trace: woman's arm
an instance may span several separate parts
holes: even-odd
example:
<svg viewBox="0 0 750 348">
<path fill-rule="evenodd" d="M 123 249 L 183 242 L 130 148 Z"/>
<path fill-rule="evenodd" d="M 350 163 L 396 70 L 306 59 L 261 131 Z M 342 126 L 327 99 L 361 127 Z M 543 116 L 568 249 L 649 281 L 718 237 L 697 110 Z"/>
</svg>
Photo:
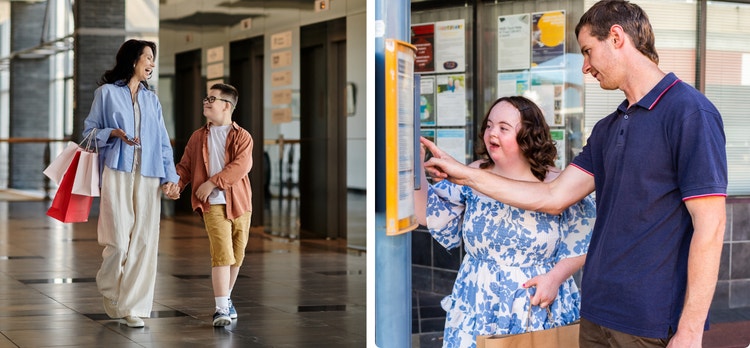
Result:
<svg viewBox="0 0 750 348">
<path fill-rule="evenodd" d="M 531 296 L 531 305 L 546 308 L 555 300 L 558 293 L 559 288 L 563 282 L 571 276 L 582 267 L 585 261 L 586 255 L 575 256 L 577 257 L 566 258 L 560 261 L 547 273 L 536 276 L 523 284 L 523 288 L 537 287 L 533 296 Z"/>
</svg>

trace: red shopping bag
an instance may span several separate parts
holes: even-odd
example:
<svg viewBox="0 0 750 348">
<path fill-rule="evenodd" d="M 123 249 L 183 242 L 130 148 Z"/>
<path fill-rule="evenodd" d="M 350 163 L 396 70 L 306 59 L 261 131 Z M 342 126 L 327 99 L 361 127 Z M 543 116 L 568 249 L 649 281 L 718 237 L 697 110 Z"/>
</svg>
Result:
<svg viewBox="0 0 750 348">
<path fill-rule="evenodd" d="M 53 200 L 51 207 L 47 210 L 47 215 L 60 221 L 65 223 L 74 222 L 87 222 L 93 200 L 94 197 L 72 194 L 72 189 L 80 158 L 81 152 L 77 151 L 62 180 Z"/>
</svg>

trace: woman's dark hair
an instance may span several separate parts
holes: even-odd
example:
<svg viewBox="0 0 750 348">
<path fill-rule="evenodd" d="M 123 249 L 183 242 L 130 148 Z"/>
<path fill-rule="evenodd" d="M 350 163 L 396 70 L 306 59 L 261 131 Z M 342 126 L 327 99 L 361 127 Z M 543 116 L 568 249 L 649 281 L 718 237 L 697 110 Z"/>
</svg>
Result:
<svg viewBox="0 0 750 348">
<path fill-rule="evenodd" d="M 484 136 L 490 114 L 495 106 L 502 102 L 507 102 L 520 111 L 521 120 L 516 139 L 519 145 L 520 150 L 530 163 L 533 175 L 540 181 L 544 181 L 550 167 L 554 167 L 554 162 L 557 156 L 557 149 L 551 136 L 549 127 L 546 122 L 542 111 L 533 101 L 521 96 L 511 96 L 498 98 L 488 110 L 481 124 L 476 149 L 477 156 L 487 161 L 480 164 L 480 168 L 484 169 L 492 167 L 495 163 L 491 158 L 484 143 Z"/>
<path fill-rule="evenodd" d="M 121 80 L 129 81 L 134 74 L 134 67 L 143 52 L 145 47 L 151 47 L 155 59 L 157 52 L 156 43 L 149 41 L 132 39 L 123 43 L 118 50 L 116 57 L 116 64 L 111 70 L 107 70 L 100 78 L 99 85 L 114 83 Z M 140 81 L 147 89 L 149 84 L 145 81 Z"/>
</svg>

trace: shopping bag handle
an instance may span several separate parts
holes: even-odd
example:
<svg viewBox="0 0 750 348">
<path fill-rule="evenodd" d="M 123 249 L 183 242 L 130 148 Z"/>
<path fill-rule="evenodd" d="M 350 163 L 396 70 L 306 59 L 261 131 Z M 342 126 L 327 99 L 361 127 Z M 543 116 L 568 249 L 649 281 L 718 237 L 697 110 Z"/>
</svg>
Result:
<svg viewBox="0 0 750 348">
<path fill-rule="evenodd" d="M 90 152 L 91 150 L 91 145 L 93 141 L 95 151 L 98 155 L 98 143 L 96 140 L 96 136 L 97 128 L 93 128 L 79 144 L 79 146 Z"/>
<path fill-rule="evenodd" d="M 529 306 L 526 324 L 525 332 L 529 332 L 530 324 L 532 313 L 532 307 L 533 307 L 530 301 L 530 299 L 531 295 L 529 290 L 527 287 L 527 293 L 529 296 Z M 548 319 L 551 322 L 555 321 L 554 320 L 551 310 L 550 310 L 549 306 L 546 307 Z"/>
</svg>

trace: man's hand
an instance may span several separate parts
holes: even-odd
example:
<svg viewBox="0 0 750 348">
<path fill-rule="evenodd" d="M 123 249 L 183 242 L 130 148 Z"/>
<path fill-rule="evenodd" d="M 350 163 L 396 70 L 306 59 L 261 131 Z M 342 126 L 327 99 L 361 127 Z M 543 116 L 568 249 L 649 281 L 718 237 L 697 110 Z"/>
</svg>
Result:
<svg viewBox="0 0 750 348">
<path fill-rule="evenodd" d="M 217 187 L 214 183 L 209 180 L 207 180 L 207 181 L 200 185 L 196 191 L 195 194 L 198 199 L 202 202 L 206 202 L 213 189 Z"/>
<path fill-rule="evenodd" d="M 471 178 L 471 174 L 473 169 L 457 161 L 440 149 L 431 141 L 421 136 L 420 142 L 432 153 L 433 157 L 424 163 L 425 170 L 431 175 L 434 181 L 439 181 L 443 179 L 447 179 L 456 184 L 463 185 L 467 185 Z"/>
</svg>

